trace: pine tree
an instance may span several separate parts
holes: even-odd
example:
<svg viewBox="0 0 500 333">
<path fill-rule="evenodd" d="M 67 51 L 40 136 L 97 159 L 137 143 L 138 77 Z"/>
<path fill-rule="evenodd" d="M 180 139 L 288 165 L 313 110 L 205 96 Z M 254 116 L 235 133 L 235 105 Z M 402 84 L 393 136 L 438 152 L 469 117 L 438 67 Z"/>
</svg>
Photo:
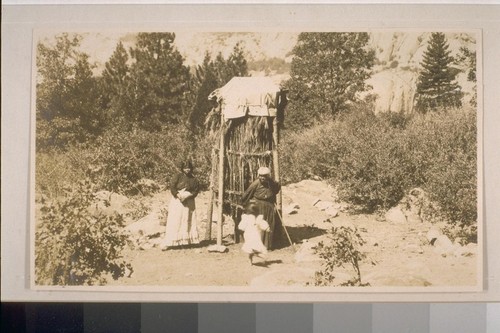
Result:
<svg viewBox="0 0 500 333">
<path fill-rule="evenodd" d="M 120 43 L 119 41 L 114 52 L 110 58 L 105 64 L 105 68 L 102 73 L 102 90 L 105 107 L 110 110 L 113 118 L 122 117 L 126 108 L 124 104 L 124 99 L 126 92 L 126 86 L 128 83 L 129 74 L 130 70 L 127 64 L 128 59 L 128 55 L 121 41 Z"/>
<path fill-rule="evenodd" d="M 136 47 L 131 49 L 131 56 L 135 61 L 130 68 L 130 83 L 127 87 L 127 94 L 129 109 L 126 117 L 141 127 L 148 130 L 159 130 L 163 125 L 184 123 L 187 119 L 189 106 L 188 96 L 191 78 L 188 67 L 183 64 L 184 60 L 180 53 L 174 46 L 175 33 L 138 33 Z"/>
<path fill-rule="evenodd" d="M 65 33 L 55 36 L 54 44 L 41 42 L 37 46 L 37 55 L 36 60 L 38 74 L 36 92 L 37 98 L 36 103 L 37 149 L 51 148 L 55 146 L 63 148 L 72 143 L 86 141 L 99 134 L 104 125 L 103 113 L 98 103 L 99 95 L 96 79 L 92 71 L 95 66 L 89 62 L 89 56 L 78 50 L 83 37 L 77 34 L 71 35 Z"/>
<path fill-rule="evenodd" d="M 289 127 L 301 127 L 311 125 L 325 116 L 330 117 L 346 109 L 348 104 L 356 100 L 356 95 L 360 92 L 365 91 L 368 87 L 365 82 L 371 75 L 370 70 L 374 63 L 375 56 L 374 51 L 367 48 L 369 37 L 368 33 L 356 33 L 352 32 L 344 33 L 333 32 L 329 33 L 315 33 L 299 33 L 297 43 L 292 52 L 294 57 L 291 66 L 291 79 L 286 83 L 291 101 L 288 110 L 287 122 Z"/>
<path fill-rule="evenodd" d="M 454 58 L 450 54 L 449 46 L 444 33 L 437 33 L 432 33 L 428 46 L 423 56 L 423 60 L 421 63 L 422 69 L 418 78 L 416 96 L 416 110 L 420 112 L 425 112 L 442 108 L 461 107 L 461 88 L 455 80 L 456 76 L 458 72 L 450 66 L 454 63 Z"/>
</svg>

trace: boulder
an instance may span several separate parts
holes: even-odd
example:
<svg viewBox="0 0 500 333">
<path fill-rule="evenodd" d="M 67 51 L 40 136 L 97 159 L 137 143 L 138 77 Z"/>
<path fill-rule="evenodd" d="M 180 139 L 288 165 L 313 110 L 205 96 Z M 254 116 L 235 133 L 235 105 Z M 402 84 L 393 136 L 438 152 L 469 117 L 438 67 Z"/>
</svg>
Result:
<svg viewBox="0 0 500 333">
<path fill-rule="evenodd" d="M 386 221 L 393 223 L 400 224 L 408 223 L 405 215 L 399 206 L 397 206 L 390 209 L 386 212 L 385 217 Z"/>
<path fill-rule="evenodd" d="M 118 213 L 123 213 L 126 207 L 130 200 L 125 196 L 121 195 L 117 193 L 106 191 L 100 191 L 95 193 L 96 202 L 95 205 L 95 210 L 109 216 Z"/>
<path fill-rule="evenodd" d="M 426 238 L 431 245 L 434 245 L 434 243 L 439 236 L 441 235 L 441 231 L 439 229 L 435 228 L 432 228 L 427 232 L 426 237 Z"/>
<path fill-rule="evenodd" d="M 433 244 L 435 248 L 434 250 L 435 252 L 444 256 L 450 255 L 454 253 L 457 247 L 453 245 L 452 241 L 446 236 L 444 235 L 439 235 L 436 239 Z"/>
<path fill-rule="evenodd" d="M 331 217 L 337 217 L 339 213 L 339 212 L 336 208 L 332 207 L 330 207 L 326 209 L 325 212 L 326 213 Z"/>
<path fill-rule="evenodd" d="M 314 204 L 315 207 L 321 210 L 326 210 L 333 206 L 334 204 L 335 203 L 328 201 L 324 201 L 320 200 Z"/>
<path fill-rule="evenodd" d="M 470 243 L 465 246 L 459 246 L 455 245 L 455 250 L 453 254 L 457 257 L 463 256 L 466 257 L 474 256 L 476 254 L 477 250 L 477 244 L 471 243 Z"/>
<path fill-rule="evenodd" d="M 207 248 L 208 253 L 209 252 L 213 252 L 224 253 L 229 251 L 229 250 L 226 246 L 220 245 L 212 245 Z"/>
<path fill-rule="evenodd" d="M 301 245 L 299 249 L 296 253 L 294 258 L 295 262 L 299 263 L 306 262 L 321 262 L 322 260 L 316 253 L 315 248 L 318 244 L 314 242 L 307 242 L 307 241 L 302 244 Z"/>
<path fill-rule="evenodd" d="M 150 236 L 159 233 L 164 232 L 165 227 L 160 225 L 160 220 L 158 212 L 154 212 L 149 214 L 135 222 L 127 226 L 125 229 L 136 235 L 140 234 L 146 236 Z"/>
</svg>

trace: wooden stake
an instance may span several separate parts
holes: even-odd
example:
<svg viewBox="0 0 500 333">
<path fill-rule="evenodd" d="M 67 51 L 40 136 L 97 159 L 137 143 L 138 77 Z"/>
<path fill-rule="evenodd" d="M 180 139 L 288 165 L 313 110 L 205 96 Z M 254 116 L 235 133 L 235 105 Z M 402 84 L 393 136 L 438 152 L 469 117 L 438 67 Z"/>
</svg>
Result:
<svg viewBox="0 0 500 333">
<path fill-rule="evenodd" d="M 278 121 L 277 117 L 274 117 L 273 120 L 273 150 L 272 148 L 273 162 L 274 174 L 275 180 L 281 183 L 280 177 L 279 160 L 278 146 L 279 144 Z M 276 197 L 276 205 L 280 212 L 282 211 L 282 194 L 281 190 L 280 190 Z"/>
<path fill-rule="evenodd" d="M 216 154 L 215 149 L 212 149 L 211 160 L 211 170 L 210 185 L 209 200 L 209 204 L 207 214 L 207 223 L 206 227 L 205 240 L 211 241 L 211 236 L 213 217 L 214 194 L 215 177 L 216 171 L 216 166 L 215 162 Z"/>
<path fill-rule="evenodd" d="M 223 115 L 221 112 L 220 142 L 219 153 L 219 165 L 218 172 L 219 170 L 218 187 L 218 217 L 217 244 L 218 246 L 222 245 L 223 217 L 223 210 L 224 188 L 224 164 L 225 144 L 224 121 Z"/>
</svg>

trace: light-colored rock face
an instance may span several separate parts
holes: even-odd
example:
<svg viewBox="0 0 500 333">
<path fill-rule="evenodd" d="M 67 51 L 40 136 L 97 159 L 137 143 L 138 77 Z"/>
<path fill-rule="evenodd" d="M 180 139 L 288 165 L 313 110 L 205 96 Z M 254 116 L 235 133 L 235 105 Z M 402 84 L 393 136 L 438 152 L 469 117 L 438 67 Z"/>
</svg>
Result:
<svg viewBox="0 0 500 333">
<path fill-rule="evenodd" d="M 398 111 L 412 112 L 418 73 L 431 33 L 416 30 L 395 32 L 391 31 L 370 31 L 370 41 L 368 47 L 375 50 L 376 61 L 371 78 L 366 82 L 374 88 L 360 95 L 361 99 L 368 94 L 375 94 L 377 98 L 375 105 L 375 112 Z M 292 51 L 297 42 L 298 32 L 242 32 L 238 33 L 230 32 L 198 32 L 180 31 L 176 33 L 175 45 L 184 58 L 186 65 L 195 66 L 201 64 L 207 51 L 213 58 L 220 53 L 226 58 L 232 53 L 235 45 L 239 44 L 248 63 L 276 59 L 281 59 L 290 64 L 293 57 Z M 136 40 L 136 35 L 132 33 L 119 35 L 110 33 L 97 34 L 85 33 L 82 45 L 82 50 L 88 53 L 97 66 L 96 74 L 101 72 L 105 63 L 114 50 L 119 39 L 127 48 L 132 47 Z M 452 56 L 457 56 L 460 47 L 466 47 L 474 51 L 476 47 L 476 36 L 471 33 L 445 32 Z M 463 105 L 468 105 L 473 93 L 474 83 L 467 81 L 467 73 L 461 73 L 456 77 L 464 93 Z M 265 71 L 250 71 L 252 76 L 270 76 L 278 83 L 289 78 L 289 74 L 275 68 L 269 68 Z"/>
<path fill-rule="evenodd" d="M 376 64 L 373 69 L 372 77 L 366 82 L 374 88 L 372 90 L 361 95 L 373 94 L 377 96 L 375 104 L 375 112 L 404 112 L 409 113 L 413 112 L 413 108 L 416 86 L 419 72 L 424 53 L 427 48 L 431 33 L 411 32 L 375 32 L 371 34 L 370 45 L 376 52 Z M 473 35 L 464 33 L 445 33 L 452 56 L 456 56 L 462 46 L 475 51 L 475 39 Z M 463 105 L 468 105 L 473 95 L 474 83 L 467 81 L 467 73 L 459 73 L 456 79 L 461 87 L 464 94 Z"/>
<path fill-rule="evenodd" d="M 376 61 L 371 78 L 366 82 L 374 89 L 360 95 L 375 94 L 377 97 L 375 104 L 375 112 L 412 112 L 418 75 L 423 56 L 427 48 L 431 33 L 418 31 L 393 32 L 387 31 L 372 31 L 370 37 L 369 48 L 375 50 Z M 257 61 L 274 58 L 284 59 L 287 63 L 292 61 L 292 50 L 295 45 L 298 33 L 243 33 L 195 34 L 191 36 L 178 35 L 177 45 L 188 61 L 201 61 L 207 49 L 213 54 L 223 51 L 223 55 L 228 56 L 238 41 L 243 49 L 246 58 L 250 61 Z M 461 46 L 475 51 L 475 36 L 467 33 L 450 33 L 445 33 L 452 56 L 456 56 Z M 474 83 L 467 81 L 467 73 L 461 73 L 456 77 L 464 93 L 463 105 L 468 105 L 473 93 Z M 288 79 L 287 73 L 275 74 L 271 68 L 268 73 L 251 72 L 252 76 L 269 75 L 275 75 L 277 80 Z"/>
</svg>

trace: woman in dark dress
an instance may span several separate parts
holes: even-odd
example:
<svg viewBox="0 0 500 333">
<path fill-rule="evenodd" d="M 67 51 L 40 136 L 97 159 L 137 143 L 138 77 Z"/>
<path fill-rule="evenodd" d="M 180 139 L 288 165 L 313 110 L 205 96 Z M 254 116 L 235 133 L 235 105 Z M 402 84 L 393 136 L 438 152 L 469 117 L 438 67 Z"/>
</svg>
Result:
<svg viewBox="0 0 500 333">
<path fill-rule="evenodd" d="M 258 179 L 251 184 L 244 193 L 242 197 L 242 205 L 245 206 L 251 201 L 255 202 L 259 210 L 259 214 L 263 215 L 264 219 L 269 225 L 269 230 L 263 234 L 263 242 L 267 249 L 270 250 L 275 249 L 280 241 L 281 235 L 280 229 L 281 223 L 277 215 L 276 204 L 276 196 L 279 192 L 282 186 L 272 178 L 270 170 L 268 167 L 262 167 L 258 169 Z"/>
</svg>

